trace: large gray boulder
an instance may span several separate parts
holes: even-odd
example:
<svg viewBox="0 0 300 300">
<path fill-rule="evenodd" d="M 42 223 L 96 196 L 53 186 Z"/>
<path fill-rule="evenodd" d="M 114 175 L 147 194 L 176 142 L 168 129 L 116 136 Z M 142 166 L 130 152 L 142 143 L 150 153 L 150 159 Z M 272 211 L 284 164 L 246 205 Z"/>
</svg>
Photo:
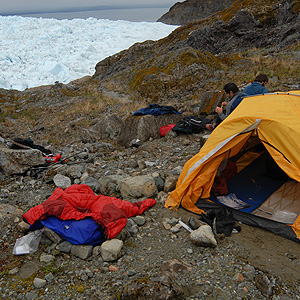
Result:
<svg viewBox="0 0 300 300">
<path fill-rule="evenodd" d="M 184 117 L 182 115 L 172 114 L 165 114 L 167 115 L 152 116 L 154 115 L 132 116 L 126 118 L 123 126 L 121 129 L 118 141 L 121 146 L 129 147 L 132 140 L 136 139 L 142 142 L 148 141 L 150 138 L 155 139 L 160 137 L 159 131 L 161 127 L 170 124 L 175 124 Z"/>
<path fill-rule="evenodd" d="M 122 118 L 115 114 L 113 114 L 105 117 L 95 124 L 91 129 L 98 133 L 98 137 L 101 139 L 113 139 L 120 135 L 119 134 L 121 129 L 124 124 L 124 122 Z"/>
<path fill-rule="evenodd" d="M 152 176 L 140 175 L 142 176 L 137 176 L 129 177 L 123 180 L 120 184 L 120 191 L 123 199 L 132 199 L 130 198 L 138 199 L 144 197 L 150 198 L 156 196 L 158 192 L 158 190 L 156 186 L 154 178 Z"/>
<path fill-rule="evenodd" d="M 25 172 L 30 168 L 36 166 L 45 164 L 45 160 L 42 153 L 38 149 L 19 150 L 9 149 L 4 147 L 0 149 L 0 173 L 2 173 L 9 176 L 15 174 L 21 174 Z"/>
</svg>

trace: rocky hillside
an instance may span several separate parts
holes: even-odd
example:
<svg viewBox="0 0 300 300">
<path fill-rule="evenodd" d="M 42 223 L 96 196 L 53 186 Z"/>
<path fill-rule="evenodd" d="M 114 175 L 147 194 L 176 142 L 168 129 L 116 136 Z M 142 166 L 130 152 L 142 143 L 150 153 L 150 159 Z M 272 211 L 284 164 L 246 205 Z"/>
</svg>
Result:
<svg viewBox="0 0 300 300">
<path fill-rule="evenodd" d="M 141 107 L 154 103 L 171 105 L 186 114 L 211 113 L 222 97 L 219 92 L 226 82 L 235 82 L 240 86 L 253 79 L 258 72 L 266 73 L 270 79 L 268 86 L 269 91 L 287 91 L 299 88 L 299 8 L 299 1 L 286 0 L 276 1 L 238 0 L 234 2 L 230 7 L 204 20 L 181 26 L 167 37 L 158 41 L 147 41 L 135 44 L 127 50 L 106 58 L 95 66 L 95 74 L 91 77 L 82 78 L 68 84 L 57 83 L 52 86 L 45 86 L 26 90 L 22 92 L 1 90 L 1 107 L 0 118 L 2 136 L 9 137 L 31 133 L 35 140 L 39 139 L 38 135 L 40 126 L 45 128 L 49 143 L 66 143 L 65 135 L 69 136 L 68 143 L 87 135 L 82 131 L 97 123 L 103 115 L 114 113 L 124 119 Z M 24 125 L 19 128 L 13 128 L 19 124 L 16 120 L 21 120 Z M 57 130 L 58 123 L 63 129 Z"/>
<path fill-rule="evenodd" d="M 213 14 L 222 10 L 229 7 L 235 0 L 210 1 L 206 0 L 187 0 L 183 2 L 178 2 L 171 7 L 170 10 L 156 21 L 172 25 L 182 25 L 201 20 L 206 18 Z"/>
</svg>

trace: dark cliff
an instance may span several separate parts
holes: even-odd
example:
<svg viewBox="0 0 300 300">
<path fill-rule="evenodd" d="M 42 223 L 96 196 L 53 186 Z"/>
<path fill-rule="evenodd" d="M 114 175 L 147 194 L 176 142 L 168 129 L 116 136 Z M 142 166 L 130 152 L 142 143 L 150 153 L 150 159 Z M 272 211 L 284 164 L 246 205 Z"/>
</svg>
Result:
<svg viewBox="0 0 300 300">
<path fill-rule="evenodd" d="M 182 25 L 187 24 L 194 21 L 198 21 L 203 19 L 215 13 L 223 10 L 231 5 L 235 0 L 224 0 L 220 1 L 206 0 L 187 0 L 183 2 L 178 2 L 170 8 L 171 9 L 156 21 L 172 25 Z"/>
</svg>

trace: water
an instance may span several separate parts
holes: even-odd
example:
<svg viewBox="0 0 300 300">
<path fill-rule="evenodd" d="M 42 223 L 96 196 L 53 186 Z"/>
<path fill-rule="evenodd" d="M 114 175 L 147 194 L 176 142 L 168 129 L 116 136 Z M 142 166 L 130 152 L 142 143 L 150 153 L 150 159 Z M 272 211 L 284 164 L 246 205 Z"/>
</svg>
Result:
<svg viewBox="0 0 300 300">
<path fill-rule="evenodd" d="M 103 10 L 103 9 L 88 10 L 67 12 L 56 12 L 34 13 L 23 13 L 17 14 L 24 17 L 50 18 L 59 19 L 57 20 L 66 19 L 72 19 L 76 18 L 85 19 L 92 17 L 98 19 L 122 20 L 126 20 L 134 22 L 139 22 L 143 21 L 150 22 L 155 22 L 164 14 L 169 11 L 169 7 L 161 7 L 157 8 L 137 8 L 107 9 Z"/>
</svg>

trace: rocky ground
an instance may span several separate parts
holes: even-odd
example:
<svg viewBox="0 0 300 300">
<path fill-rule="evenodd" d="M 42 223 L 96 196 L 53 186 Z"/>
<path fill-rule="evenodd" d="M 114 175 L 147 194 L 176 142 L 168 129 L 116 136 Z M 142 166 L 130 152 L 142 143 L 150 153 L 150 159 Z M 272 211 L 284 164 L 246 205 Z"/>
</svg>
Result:
<svg viewBox="0 0 300 300">
<path fill-rule="evenodd" d="M 1 271 L 0 288 L 1 299 L 233 299 L 300 299 L 299 280 L 299 244 L 260 229 L 240 224 L 242 230 L 238 233 L 234 233 L 229 237 L 217 236 L 217 248 L 196 246 L 191 242 L 188 231 L 177 224 L 180 219 L 187 225 L 191 217 L 197 220 L 198 216 L 181 209 L 175 212 L 162 207 L 168 193 L 163 191 L 163 184 L 158 184 L 159 188 L 156 205 L 146 211 L 139 219 L 131 218 L 130 225 L 135 224 L 135 230 L 125 229 L 126 234 L 122 237 L 123 243 L 119 259 L 104 262 L 98 246 L 88 250 L 93 254 L 85 254 L 86 249 L 71 250 L 62 247 L 61 241 L 52 241 L 45 233 L 36 253 L 18 256 L 12 254 L 16 239 L 23 235 L 20 224 L 22 213 L 45 200 L 55 189 L 55 183 L 46 179 L 48 170 L 34 178 L 27 175 L 7 177 L 1 181 L 0 216 Z M 69 159 L 69 165 L 61 165 L 58 173 L 67 175 L 67 170 L 76 168 L 80 169 L 79 175 L 73 175 L 72 182 L 79 183 L 86 172 L 100 182 L 102 178 L 113 175 L 127 176 L 149 175 L 159 177 L 165 183 L 167 178 L 177 177 L 186 161 L 199 151 L 203 134 L 167 137 L 145 142 L 141 146 L 124 149 L 115 149 L 106 152 L 88 151 Z M 93 150 L 91 143 L 69 149 L 70 156 L 82 147 Z M 120 197 L 120 192 L 116 185 L 110 185 L 107 192 Z M 64 147 L 65 154 L 68 147 Z"/>
</svg>

